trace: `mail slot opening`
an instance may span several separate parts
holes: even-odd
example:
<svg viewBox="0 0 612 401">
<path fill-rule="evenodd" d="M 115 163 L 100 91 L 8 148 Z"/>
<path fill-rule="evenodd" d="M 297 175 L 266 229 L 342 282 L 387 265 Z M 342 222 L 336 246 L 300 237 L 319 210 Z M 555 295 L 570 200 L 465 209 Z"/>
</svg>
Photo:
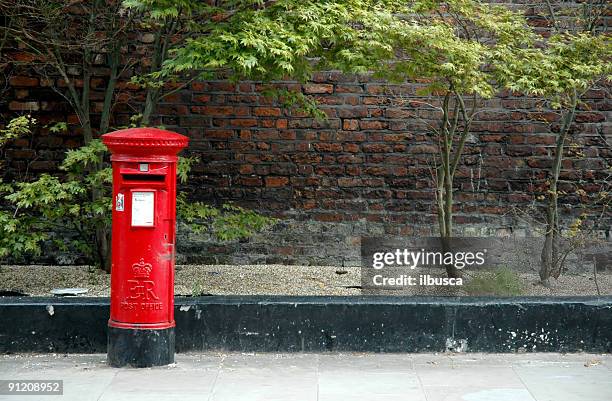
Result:
<svg viewBox="0 0 612 401">
<path fill-rule="evenodd" d="M 126 181 L 132 181 L 153 182 L 163 182 L 165 178 L 165 175 L 147 174 L 123 174 L 123 179 Z"/>
</svg>

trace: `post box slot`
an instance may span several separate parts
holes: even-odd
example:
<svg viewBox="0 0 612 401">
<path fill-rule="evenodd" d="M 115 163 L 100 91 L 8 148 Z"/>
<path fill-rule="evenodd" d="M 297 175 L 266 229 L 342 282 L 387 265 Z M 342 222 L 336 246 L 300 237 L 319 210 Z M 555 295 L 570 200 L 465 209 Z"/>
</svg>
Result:
<svg viewBox="0 0 612 401">
<path fill-rule="evenodd" d="M 126 181 L 131 181 L 152 182 L 163 182 L 165 179 L 165 175 L 151 174 L 123 174 L 123 179 Z"/>
</svg>

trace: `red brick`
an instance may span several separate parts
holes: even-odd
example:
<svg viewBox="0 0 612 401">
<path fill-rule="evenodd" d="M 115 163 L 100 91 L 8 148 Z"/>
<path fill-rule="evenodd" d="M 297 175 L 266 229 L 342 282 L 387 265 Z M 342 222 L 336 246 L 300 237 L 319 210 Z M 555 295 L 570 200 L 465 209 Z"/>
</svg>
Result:
<svg viewBox="0 0 612 401">
<path fill-rule="evenodd" d="M 29 149 L 12 149 L 6 151 L 6 156 L 7 156 L 13 159 L 29 159 L 33 158 L 36 154 L 37 153 L 33 150 Z"/>
<path fill-rule="evenodd" d="M 66 122 L 69 124 L 75 125 L 80 123 L 80 121 L 77 115 L 76 114 L 72 114 L 68 116 Z"/>
<path fill-rule="evenodd" d="M 530 135 L 526 137 L 526 139 L 528 144 L 542 144 L 551 145 L 556 143 L 556 136 L 554 135 L 548 135 L 544 136 L 540 135 Z"/>
<path fill-rule="evenodd" d="M 363 180 L 363 182 L 364 186 L 371 187 L 380 187 L 385 185 L 385 180 L 381 178 L 367 178 Z"/>
<path fill-rule="evenodd" d="M 357 163 L 362 163 L 364 162 L 364 158 L 360 156 L 352 155 L 341 155 L 337 156 L 337 159 L 338 163 L 347 164 L 354 163 L 359 164 Z"/>
<path fill-rule="evenodd" d="M 344 132 L 342 131 L 337 133 L 337 140 L 343 142 L 361 142 L 365 141 L 367 137 L 365 133 L 359 132 Z"/>
<path fill-rule="evenodd" d="M 307 199 L 309 200 L 304 200 L 302 204 L 302 208 L 306 210 L 310 210 L 316 208 L 316 201 L 311 199 Z"/>
<path fill-rule="evenodd" d="M 410 147 L 410 152 L 413 154 L 434 154 L 438 153 L 438 150 L 436 146 L 432 145 L 415 145 Z"/>
<path fill-rule="evenodd" d="M 131 81 L 128 81 L 124 82 L 118 82 L 115 87 L 119 90 L 128 90 L 135 91 L 140 89 L 140 85 L 130 82 Z M 67 85 L 65 80 L 63 79 L 58 79 L 58 86 L 62 87 L 66 87 Z M 82 80 L 72 80 L 73 84 L 78 87 L 82 87 Z M 165 101 L 168 101 L 166 97 Z M 77 82 L 80 81 L 80 84 Z M 76 83 L 74 82 L 77 81 Z"/>
<path fill-rule="evenodd" d="M 23 102 L 11 101 L 9 104 L 9 110 L 16 111 L 37 111 L 41 108 L 38 102 L 31 101 L 27 102 Z"/>
<path fill-rule="evenodd" d="M 341 177 L 343 178 L 338 178 L 338 185 L 341 187 L 355 187 L 362 186 L 363 184 L 361 179 L 359 178 L 353 178 Z"/>
<path fill-rule="evenodd" d="M 321 162 L 321 156 L 315 153 L 298 153 L 300 154 L 293 155 L 292 158 L 295 162 L 301 164 L 305 163 L 316 164 Z"/>
<path fill-rule="evenodd" d="M 257 120 L 255 119 L 232 119 L 230 123 L 234 126 L 241 127 L 250 127 L 257 126 L 258 124 Z"/>
<path fill-rule="evenodd" d="M 514 194 L 509 194 L 508 198 L 508 202 L 509 201 L 516 204 L 517 203 L 525 203 L 530 202 L 534 199 L 532 195 L 524 194 L 512 193 Z"/>
<path fill-rule="evenodd" d="M 361 129 L 368 130 L 382 130 L 387 128 L 388 126 L 387 122 L 381 121 L 363 121 L 363 120 L 359 122 L 360 126 Z"/>
<path fill-rule="evenodd" d="M 292 131 L 280 131 L 279 134 L 280 139 L 287 140 L 295 140 L 296 138 L 296 133 Z"/>
<path fill-rule="evenodd" d="M 398 176 L 406 176 L 407 174 L 407 168 L 405 167 L 392 167 L 391 170 L 393 175 Z"/>
<path fill-rule="evenodd" d="M 358 130 L 359 126 L 359 121 L 357 120 L 344 120 L 343 125 L 343 129 L 349 131 L 353 131 Z"/>
<path fill-rule="evenodd" d="M 591 112 L 582 112 L 577 114 L 576 113 L 575 121 L 578 123 L 596 123 L 605 121 L 605 115 L 601 113 Z"/>
<path fill-rule="evenodd" d="M 100 88 L 104 86 L 105 86 L 106 81 L 104 79 L 98 78 L 92 78 L 90 81 L 90 86 L 93 88 Z"/>
<path fill-rule="evenodd" d="M 35 87 L 39 85 L 39 81 L 37 78 L 22 76 L 14 76 L 9 79 L 9 83 L 11 86 L 18 87 Z"/>
<path fill-rule="evenodd" d="M 508 145 L 506 150 L 506 154 L 510 156 L 525 156 L 532 155 L 533 153 L 533 147 L 531 146 L 512 145 Z"/>
<path fill-rule="evenodd" d="M 232 137 L 234 132 L 235 131 L 229 130 L 206 130 L 205 132 L 205 136 L 206 138 L 217 139 L 228 139 Z"/>
<path fill-rule="evenodd" d="M 368 116 L 368 111 L 367 107 L 349 107 L 347 108 L 342 108 L 338 110 L 338 116 L 342 118 L 364 118 Z"/>
<path fill-rule="evenodd" d="M 6 55 L 11 59 L 11 60 L 21 62 L 30 62 L 34 61 L 38 59 L 42 59 L 42 57 L 33 54 L 28 52 L 11 52 Z"/>
<path fill-rule="evenodd" d="M 224 81 L 222 82 L 209 82 L 208 85 L 208 90 L 213 92 L 217 91 L 222 92 L 234 92 L 236 89 L 236 85 L 230 82 Z"/>
<path fill-rule="evenodd" d="M 345 152 L 355 153 L 359 152 L 359 145 L 357 144 L 353 144 L 350 143 L 342 145 Z"/>
<path fill-rule="evenodd" d="M 305 94 L 329 94 L 333 93 L 333 85 L 329 84 L 306 84 L 303 86 L 303 90 Z"/>
<path fill-rule="evenodd" d="M 384 142 L 400 142 L 409 140 L 413 139 L 413 135 L 409 133 L 402 133 L 400 134 L 385 134 L 383 138 Z"/>
<path fill-rule="evenodd" d="M 15 92 L 15 98 L 18 99 L 24 99 L 28 97 L 29 93 L 30 92 L 26 89 L 16 89 Z"/>
<path fill-rule="evenodd" d="M 254 108 L 254 115 L 257 116 L 280 116 L 281 114 L 281 110 L 280 108 L 270 107 L 256 107 L 258 108 Z"/>
<path fill-rule="evenodd" d="M 256 187 L 263 185 L 260 177 L 239 177 L 236 182 L 240 185 Z"/>
<path fill-rule="evenodd" d="M 385 144 L 366 144 L 362 145 L 363 152 L 374 153 L 383 153 L 391 151 L 391 147 Z"/>
<path fill-rule="evenodd" d="M 489 135 L 480 135 L 479 137 L 480 141 L 485 142 L 501 142 L 503 135 L 499 134 L 493 134 Z"/>
<path fill-rule="evenodd" d="M 244 92 L 248 93 L 253 92 L 253 85 L 250 83 L 239 83 L 238 87 L 240 92 Z"/>
<path fill-rule="evenodd" d="M 349 105 L 356 106 L 360 104 L 360 97 L 358 96 L 344 96 L 343 99 L 344 99 L 344 103 L 345 105 Z"/>
<path fill-rule="evenodd" d="M 325 214 L 317 214 L 314 216 L 315 220 L 321 221 L 324 222 L 338 222 L 342 221 L 342 215 L 334 213 L 329 213 Z"/>
<path fill-rule="evenodd" d="M 238 169 L 238 170 L 240 174 L 252 174 L 254 171 L 254 166 L 251 164 L 242 164 Z"/>
<path fill-rule="evenodd" d="M 158 106 L 157 110 L 158 114 L 174 116 L 181 115 L 189 115 L 189 109 L 187 105 L 177 104 L 169 104 L 171 105 Z"/>
<path fill-rule="evenodd" d="M 317 96 L 315 99 L 318 104 L 320 105 L 324 105 L 333 106 L 342 105 L 344 102 L 342 98 L 337 96 Z"/>
<path fill-rule="evenodd" d="M 388 173 L 386 168 L 382 166 L 369 166 L 371 167 L 367 167 L 363 170 L 365 174 L 369 175 L 380 176 L 384 176 Z"/>
<path fill-rule="evenodd" d="M 346 167 L 346 173 L 350 175 L 356 176 L 360 176 L 361 174 L 361 169 L 359 166 L 355 165 L 351 165 Z"/>
<path fill-rule="evenodd" d="M 31 170 L 36 171 L 55 171 L 57 168 L 57 163 L 52 161 L 34 161 L 29 164 Z"/>
<path fill-rule="evenodd" d="M 317 151 L 322 152 L 341 152 L 342 150 L 342 145 L 339 143 L 315 143 L 313 146 Z"/>
<path fill-rule="evenodd" d="M 378 107 L 371 107 L 368 109 L 369 115 L 369 117 L 376 118 L 380 118 L 384 117 L 385 111 L 385 109 Z M 388 123 L 384 123 L 387 124 L 388 126 Z"/>
<path fill-rule="evenodd" d="M 275 176 L 271 177 L 265 177 L 265 186 L 268 187 L 281 187 L 285 186 L 289 183 L 289 179 L 286 177 L 280 177 Z"/>
<path fill-rule="evenodd" d="M 192 90 L 198 92 L 203 92 L 208 90 L 208 88 L 207 83 L 203 82 L 193 82 L 191 85 Z"/>
<path fill-rule="evenodd" d="M 381 105 L 389 103 L 389 98 L 380 96 L 373 96 L 371 97 L 363 97 L 362 100 L 363 104 L 368 105 Z"/>
<path fill-rule="evenodd" d="M 29 146 L 30 144 L 29 139 L 25 138 L 19 138 L 12 140 L 12 144 L 16 147 L 21 148 L 25 148 Z"/>
<path fill-rule="evenodd" d="M 508 138 L 508 142 L 514 144 L 523 144 L 525 141 L 525 136 L 521 135 L 516 135 L 516 134 L 514 135 L 510 135 L 506 138 Z"/>
<path fill-rule="evenodd" d="M 363 92 L 363 88 L 359 85 L 345 85 L 339 84 L 341 85 L 336 85 L 336 93 L 359 93 Z"/>
<path fill-rule="evenodd" d="M 372 94 L 386 94 L 388 91 L 388 87 L 381 85 L 377 85 L 367 84 L 366 89 L 367 93 Z"/>
<path fill-rule="evenodd" d="M 411 111 L 404 109 L 392 108 L 394 109 L 387 109 L 385 114 L 387 118 L 394 119 L 402 119 L 409 118 L 413 117 L 413 113 Z"/>
<path fill-rule="evenodd" d="M 278 131 L 274 130 L 263 130 L 261 131 L 255 131 L 253 135 L 255 139 L 265 141 L 271 140 L 275 140 L 279 138 L 279 134 Z"/>
<path fill-rule="evenodd" d="M 191 109 L 193 113 L 194 113 L 212 116 L 249 116 L 249 107 L 218 106 L 192 106 Z"/>
<path fill-rule="evenodd" d="M 193 102 L 200 103 L 206 103 L 210 102 L 211 98 L 211 96 L 209 95 L 194 95 L 193 98 Z"/>
<path fill-rule="evenodd" d="M 561 116 L 557 113 L 553 112 L 529 112 L 531 113 L 527 113 L 527 117 L 529 120 L 538 121 L 544 121 L 548 123 L 554 122 L 559 120 Z"/>
<path fill-rule="evenodd" d="M 317 166 L 315 169 L 316 174 L 323 175 L 340 175 L 344 174 L 345 170 L 343 166 Z"/>
</svg>

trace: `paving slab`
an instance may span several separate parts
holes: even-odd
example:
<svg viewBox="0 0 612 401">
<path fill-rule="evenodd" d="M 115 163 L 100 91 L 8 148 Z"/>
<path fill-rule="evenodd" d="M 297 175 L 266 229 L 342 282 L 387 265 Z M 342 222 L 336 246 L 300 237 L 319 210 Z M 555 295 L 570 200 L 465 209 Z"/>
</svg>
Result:
<svg viewBox="0 0 612 401">
<path fill-rule="evenodd" d="M 140 369 L 108 367 L 104 354 L 20 354 L 0 355 L 0 379 L 23 380 L 43 380 L 58 379 L 64 381 L 64 396 L 28 396 L 0 395 L 0 400 L 129 401 L 181 400 L 186 401 L 454 401 L 612 401 L 612 355 L 535 353 L 513 354 L 452 354 L 292 353 L 210 353 L 177 354 L 175 364 L 163 367 Z"/>
<path fill-rule="evenodd" d="M 425 389 L 427 401 L 536 401 L 532 396 L 527 389 L 507 388 L 481 389 L 466 387 L 458 387 L 454 388 L 444 387 L 429 387 Z"/>
<path fill-rule="evenodd" d="M 585 400 L 598 401 L 612 401 L 612 375 L 609 369 L 600 365 L 583 366 L 570 364 L 555 366 L 518 366 L 513 368 L 538 401 L 555 401 L 561 399 L 565 401 L 581 401 Z"/>
<path fill-rule="evenodd" d="M 311 354 L 230 354 L 222 359 L 216 384 L 209 400 L 214 401 L 317 401 L 317 355 Z"/>
</svg>

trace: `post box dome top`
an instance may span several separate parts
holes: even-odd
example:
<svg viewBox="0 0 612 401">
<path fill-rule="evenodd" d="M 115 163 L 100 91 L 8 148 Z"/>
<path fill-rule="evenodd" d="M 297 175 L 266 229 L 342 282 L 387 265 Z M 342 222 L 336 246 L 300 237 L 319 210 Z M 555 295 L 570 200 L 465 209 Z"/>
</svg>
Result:
<svg viewBox="0 0 612 401">
<path fill-rule="evenodd" d="M 102 135 L 102 141 L 109 149 L 112 154 L 116 155 L 120 154 L 142 156 L 146 157 L 165 156 L 174 156 L 182 149 L 188 145 L 188 137 L 173 132 L 155 128 L 130 128 L 116 131 Z"/>
</svg>

